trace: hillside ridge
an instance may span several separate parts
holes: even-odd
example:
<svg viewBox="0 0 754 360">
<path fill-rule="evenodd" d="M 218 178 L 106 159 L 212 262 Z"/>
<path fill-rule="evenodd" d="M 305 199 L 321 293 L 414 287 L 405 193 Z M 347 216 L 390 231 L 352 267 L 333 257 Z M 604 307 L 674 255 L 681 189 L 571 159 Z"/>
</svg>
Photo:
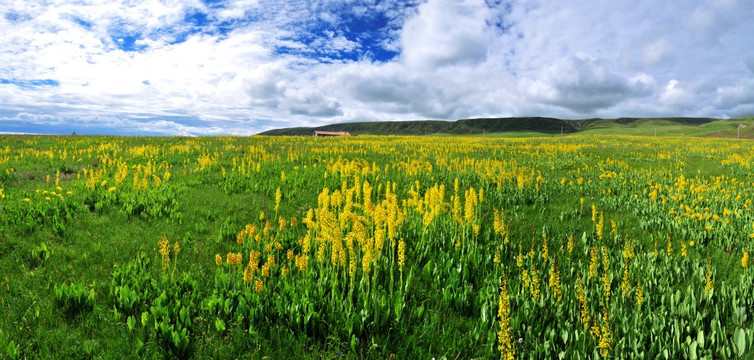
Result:
<svg viewBox="0 0 754 360">
<path fill-rule="evenodd" d="M 575 119 L 563 119 L 547 117 L 524 117 L 478 118 L 461 119 L 453 121 L 432 120 L 383 121 L 338 123 L 315 127 L 296 127 L 276 129 L 263 132 L 258 135 L 283 136 L 300 136 L 313 135 L 314 131 L 339 131 L 348 132 L 352 135 L 463 135 L 505 133 L 539 133 L 543 135 L 569 134 L 586 131 L 604 133 L 610 133 L 612 129 L 619 133 L 629 132 L 634 133 L 644 130 L 660 128 L 672 128 L 674 132 L 685 130 L 690 134 L 704 133 L 705 129 L 699 127 L 713 123 L 717 123 L 724 128 L 736 128 L 736 119 L 750 124 L 754 117 L 750 117 L 727 119 L 700 117 L 667 117 L 649 118 L 623 117 L 612 119 L 595 118 Z"/>
</svg>

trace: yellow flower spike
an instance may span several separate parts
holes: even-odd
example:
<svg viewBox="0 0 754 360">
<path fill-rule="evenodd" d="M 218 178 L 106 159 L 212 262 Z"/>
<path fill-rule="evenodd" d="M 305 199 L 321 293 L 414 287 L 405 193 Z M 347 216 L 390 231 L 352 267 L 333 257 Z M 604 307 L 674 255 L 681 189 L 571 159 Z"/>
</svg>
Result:
<svg viewBox="0 0 754 360">
<path fill-rule="evenodd" d="M 742 257 L 741 260 L 741 264 L 743 268 L 746 268 L 748 264 L 749 254 L 748 250 L 747 252 L 744 252 Z"/>
<path fill-rule="evenodd" d="M 586 298 L 586 293 L 584 287 L 582 278 L 580 274 L 577 274 L 577 298 L 580 303 L 580 319 L 586 330 L 589 327 L 590 319 L 588 302 Z"/>
<path fill-rule="evenodd" d="M 553 297 L 558 301 L 561 301 L 563 298 L 561 287 L 560 274 L 559 270 L 556 264 L 555 258 L 553 258 L 552 264 L 549 276 L 548 285 L 551 289 L 553 293 Z"/>
<path fill-rule="evenodd" d="M 606 313 L 603 318 L 603 322 L 602 327 L 600 333 L 600 339 L 599 344 L 601 356 L 606 358 L 610 350 L 612 350 L 611 343 L 612 339 L 612 335 L 610 327 Z"/>
<path fill-rule="evenodd" d="M 597 272 L 597 269 L 599 265 L 599 251 L 597 247 L 592 247 L 590 254 L 589 275 L 589 279 L 591 279 L 596 276 Z"/>
<path fill-rule="evenodd" d="M 599 221 L 599 222 L 595 224 L 595 228 L 598 239 L 599 240 L 601 241 L 603 237 L 604 221 L 604 216 L 603 212 L 600 212 Z"/>
<path fill-rule="evenodd" d="M 274 211 L 276 212 L 278 211 L 282 196 L 282 193 L 279 187 L 276 189 L 275 198 L 275 204 Z M 262 220 L 262 218 L 259 219 Z"/>
<path fill-rule="evenodd" d="M 398 244 L 398 257 L 399 271 L 401 271 L 402 272 L 405 265 L 405 251 L 406 247 L 405 240 L 401 239 Z"/>
<path fill-rule="evenodd" d="M 590 329 L 591 334 L 596 338 L 599 339 L 600 337 L 600 328 L 597 323 L 597 318 L 595 313 L 595 317 L 593 318 L 592 325 Z"/>
<path fill-rule="evenodd" d="M 180 248 L 179 239 L 176 239 L 173 249 L 176 256 L 180 251 L 182 249 Z"/>
<path fill-rule="evenodd" d="M 163 232 L 161 235 L 161 240 L 158 241 L 159 251 L 161 258 L 162 270 L 166 270 L 169 266 L 170 261 L 169 252 L 170 254 L 169 242 L 167 238 Z"/>
<path fill-rule="evenodd" d="M 539 277 L 537 271 L 536 266 L 532 266 L 531 272 L 530 275 L 531 279 L 530 286 L 530 292 L 534 300 L 537 301 L 539 300 L 540 290 L 540 286 Z"/>
<path fill-rule="evenodd" d="M 602 276 L 603 288 L 603 296 L 604 304 L 609 304 L 610 299 L 611 295 L 611 284 L 609 276 L 607 272 L 603 272 Z"/>
<path fill-rule="evenodd" d="M 711 295 L 712 293 L 713 288 L 713 284 L 711 270 L 711 258 L 708 258 L 708 262 L 707 269 L 705 275 L 705 286 L 704 291 L 706 294 Z"/>
<path fill-rule="evenodd" d="M 243 279 L 246 284 L 250 283 L 252 279 L 252 273 L 249 267 L 246 267 L 244 270 Z"/>
<path fill-rule="evenodd" d="M 542 248 L 542 253 L 541 255 L 544 261 L 547 262 L 549 254 L 546 234 L 543 230 L 542 235 L 543 239 Z"/>
<path fill-rule="evenodd" d="M 637 283 L 636 288 L 636 304 L 640 306 L 644 300 L 644 294 L 643 292 L 641 283 Z"/>
<path fill-rule="evenodd" d="M 505 273 L 503 273 L 500 288 L 500 292 L 498 304 L 498 320 L 499 330 L 497 334 L 498 340 L 498 349 L 501 353 L 501 359 L 508 360 L 514 359 L 515 355 L 515 344 L 510 324 L 511 320 L 510 313 L 510 298 L 508 290 L 507 279 Z"/>
</svg>

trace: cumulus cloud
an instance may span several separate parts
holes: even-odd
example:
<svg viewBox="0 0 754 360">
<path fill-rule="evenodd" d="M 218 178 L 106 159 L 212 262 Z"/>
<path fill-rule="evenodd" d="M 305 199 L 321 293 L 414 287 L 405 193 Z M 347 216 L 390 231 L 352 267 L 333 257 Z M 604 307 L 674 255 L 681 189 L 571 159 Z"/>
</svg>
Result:
<svg viewBox="0 0 754 360">
<path fill-rule="evenodd" d="M 613 71 L 603 62 L 592 59 L 575 56 L 569 58 L 561 59 L 545 69 L 541 77 L 523 82 L 528 84 L 527 92 L 533 100 L 564 107 L 578 113 L 590 113 L 598 109 L 608 108 L 631 97 L 644 96 L 651 92 L 651 79 L 646 76 L 640 76 L 630 79 Z"/>
<path fill-rule="evenodd" d="M 407 65 L 414 67 L 434 67 L 457 64 L 474 66 L 485 60 L 489 41 L 489 30 L 485 21 L 489 16 L 489 12 L 483 0 L 467 0 L 460 2 L 449 0 L 431 0 L 419 7 L 417 15 L 407 21 L 401 34 L 402 54 Z"/>
<path fill-rule="evenodd" d="M 715 104 L 724 109 L 733 109 L 741 105 L 751 106 L 754 102 L 754 78 L 749 78 L 744 80 L 743 80 L 736 84 L 728 86 L 724 86 L 717 89 L 717 95 L 715 99 Z"/>
</svg>

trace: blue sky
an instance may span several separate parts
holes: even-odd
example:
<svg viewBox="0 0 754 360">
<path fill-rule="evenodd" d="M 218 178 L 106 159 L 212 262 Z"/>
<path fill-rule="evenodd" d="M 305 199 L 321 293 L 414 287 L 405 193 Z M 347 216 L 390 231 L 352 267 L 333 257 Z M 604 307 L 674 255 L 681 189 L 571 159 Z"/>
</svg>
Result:
<svg viewBox="0 0 754 360">
<path fill-rule="evenodd" d="M 522 116 L 550 116 L 568 118 L 643 116 L 699 116 L 730 117 L 754 114 L 754 3 L 750 0 L 585 1 L 491 0 L 288 0 L 173 0 L 63 1 L 52 0 L 40 2 L 0 2 L 0 132 L 148 135 L 184 135 L 253 134 L 277 127 L 322 125 L 336 122 Z"/>
</svg>

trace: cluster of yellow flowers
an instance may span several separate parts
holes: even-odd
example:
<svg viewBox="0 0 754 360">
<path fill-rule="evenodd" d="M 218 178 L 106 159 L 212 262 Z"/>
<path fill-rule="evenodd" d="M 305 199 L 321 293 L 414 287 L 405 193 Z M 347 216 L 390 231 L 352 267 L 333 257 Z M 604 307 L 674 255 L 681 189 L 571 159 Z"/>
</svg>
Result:
<svg viewBox="0 0 754 360">
<path fill-rule="evenodd" d="M 170 244 L 168 239 L 163 232 L 161 235 L 161 240 L 158 241 L 159 252 L 161 257 L 161 267 L 163 271 L 169 268 L 171 260 L 170 259 Z M 180 246 L 180 242 L 177 238 L 173 245 L 174 262 L 177 260 L 177 256 L 181 249 Z"/>
<path fill-rule="evenodd" d="M 241 253 L 236 253 L 228 252 L 226 256 L 226 262 L 230 265 L 237 265 L 241 263 L 243 257 Z"/>
<path fill-rule="evenodd" d="M 256 231 L 256 225 L 248 224 L 247 224 L 244 229 L 237 234 L 236 240 L 238 244 L 243 244 L 246 238 L 252 239 L 256 239 L 258 242 L 261 238 L 261 234 L 257 234 Z"/>
</svg>

